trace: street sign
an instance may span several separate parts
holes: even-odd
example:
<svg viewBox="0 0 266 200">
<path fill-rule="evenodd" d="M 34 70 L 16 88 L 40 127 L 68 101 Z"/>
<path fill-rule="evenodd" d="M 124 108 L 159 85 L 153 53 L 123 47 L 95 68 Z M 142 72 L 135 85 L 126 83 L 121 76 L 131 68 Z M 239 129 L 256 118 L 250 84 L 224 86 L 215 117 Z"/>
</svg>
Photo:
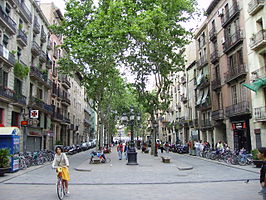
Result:
<svg viewBox="0 0 266 200">
<path fill-rule="evenodd" d="M 31 110 L 30 113 L 30 118 L 33 119 L 38 119 L 39 115 L 39 110 Z"/>
</svg>

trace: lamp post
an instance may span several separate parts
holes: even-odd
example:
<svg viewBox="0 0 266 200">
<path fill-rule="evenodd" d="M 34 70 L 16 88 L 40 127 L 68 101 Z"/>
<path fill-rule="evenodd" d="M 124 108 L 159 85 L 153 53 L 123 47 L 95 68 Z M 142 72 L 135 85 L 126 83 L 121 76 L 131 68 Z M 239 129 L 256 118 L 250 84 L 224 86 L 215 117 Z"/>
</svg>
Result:
<svg viewBox="0 0 266 200">
<path fill-rule="evenodd" d="M 157 121 L 155 121 L 153 122 L 154 130 L 154 146 L 155 144 L 154 149 L 154 156 L 157 157 L 158 156 L 157 145 L 156 137 L 157 133 L 157 128 L 158 124 Z"/>
<path fill-rule="evenodd" d="M 137 160 L 137 153 L 135 148 L 134 139 L 134 127 L 135 121 L 140 121 L 140 114 L 136 114 L 133 107 L 131 107 L 130 109 L 129 118 L 128 115 L 125 113 L 123 114 L 121 119 L 124 124 L 130 125 L 131 129 L 131 138 L 130 145 L 128 151 L 128 161 L 127 165 L 138 165 Z"/>
</svg>

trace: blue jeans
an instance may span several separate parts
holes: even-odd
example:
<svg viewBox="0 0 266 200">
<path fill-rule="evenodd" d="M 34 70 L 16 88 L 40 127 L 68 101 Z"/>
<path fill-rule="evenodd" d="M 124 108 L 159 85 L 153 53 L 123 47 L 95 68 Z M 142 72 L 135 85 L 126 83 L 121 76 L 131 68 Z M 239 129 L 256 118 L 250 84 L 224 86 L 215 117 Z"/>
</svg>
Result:
<svg viewBox="0 0 266 200">
<path fill-rule="evenodd" d="M 118 151 L 118 156 L 119 160 L 122 160 L 122 151 Z"/>
</svg>

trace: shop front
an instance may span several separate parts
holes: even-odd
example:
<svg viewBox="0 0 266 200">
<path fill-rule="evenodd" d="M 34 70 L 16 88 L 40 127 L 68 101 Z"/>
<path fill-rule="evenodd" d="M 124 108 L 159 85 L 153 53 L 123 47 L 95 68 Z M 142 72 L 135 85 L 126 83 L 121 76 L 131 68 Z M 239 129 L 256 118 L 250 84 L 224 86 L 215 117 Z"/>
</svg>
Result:
<svg viewBox="0 0 266 200">
<path fill-rule="evenodd" d="M 42 150 L 42 135 L 41 130 L 29 130 L 29 132 L 27 138 L 27 151 L 32 152 L 34 152 Z"/>
<path fill-rule="evenodd" d="M 251 149 L 251 142 L 250 133 L 249 120 L 242 120 L 240 121 L 232 121 L 233 138 L 234 142 L 234 149 L 237 150 L 241 150 L 239 149 L 244 148 L 248 151 L 252 150 Z"/>
</svg>

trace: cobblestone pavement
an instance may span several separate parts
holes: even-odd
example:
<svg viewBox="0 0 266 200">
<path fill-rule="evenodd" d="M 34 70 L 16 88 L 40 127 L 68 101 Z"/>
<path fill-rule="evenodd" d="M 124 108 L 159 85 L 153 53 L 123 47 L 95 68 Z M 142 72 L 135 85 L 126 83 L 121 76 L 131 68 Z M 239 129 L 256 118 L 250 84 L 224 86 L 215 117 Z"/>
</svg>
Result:
<svg viewBox="0 0 266 200">
<path fill-rule="evenodd" d="M 171 157 L 171 163 L 162 163 L 160 157 L 162 154 L 156 157 L 138 152 L 138 166 L 130 166 L 126 165 L 127 161 L 123 159 L 122 161 L 118 160 L 116 150 L 111 153 L 106 155 L 111 158 L 111 162 L 107 164 L 89 164 L 88 156 L 89 152 L 87 151 L 70 157 L 70 168 L 71 178 L 70 185 L 71 195 L 65 199 L 103 199 L 112 200 L 116 198 L 128 200 L 135 199 L 157 199 L 166 198 L 179 199 L 183 198 L 188 199 L 202 199 L 206 200 L 210 199 L 255 200 L 264 198 L 257 193 L 260 189 L 258 180 L 259 176 L 259 169 L 250 166 L 236 167 L 226 166 L 215 162 L 189 156 L 170 153 L 166 155 Z M 9 174 L 5 177 L 0 178 L 0 200 L 9 200 L 14 199 L 18 200 L 39 199 L 56 199 L 55 186 L 55 173 L 51 168 L 51 164 L 37 168 L 31 168 L 17 173 Z M 178 166 L 192 166 L 193 170 L 178 170 Z M 248 178 L 249 183 L 245 183 Z"/>
</svg>

